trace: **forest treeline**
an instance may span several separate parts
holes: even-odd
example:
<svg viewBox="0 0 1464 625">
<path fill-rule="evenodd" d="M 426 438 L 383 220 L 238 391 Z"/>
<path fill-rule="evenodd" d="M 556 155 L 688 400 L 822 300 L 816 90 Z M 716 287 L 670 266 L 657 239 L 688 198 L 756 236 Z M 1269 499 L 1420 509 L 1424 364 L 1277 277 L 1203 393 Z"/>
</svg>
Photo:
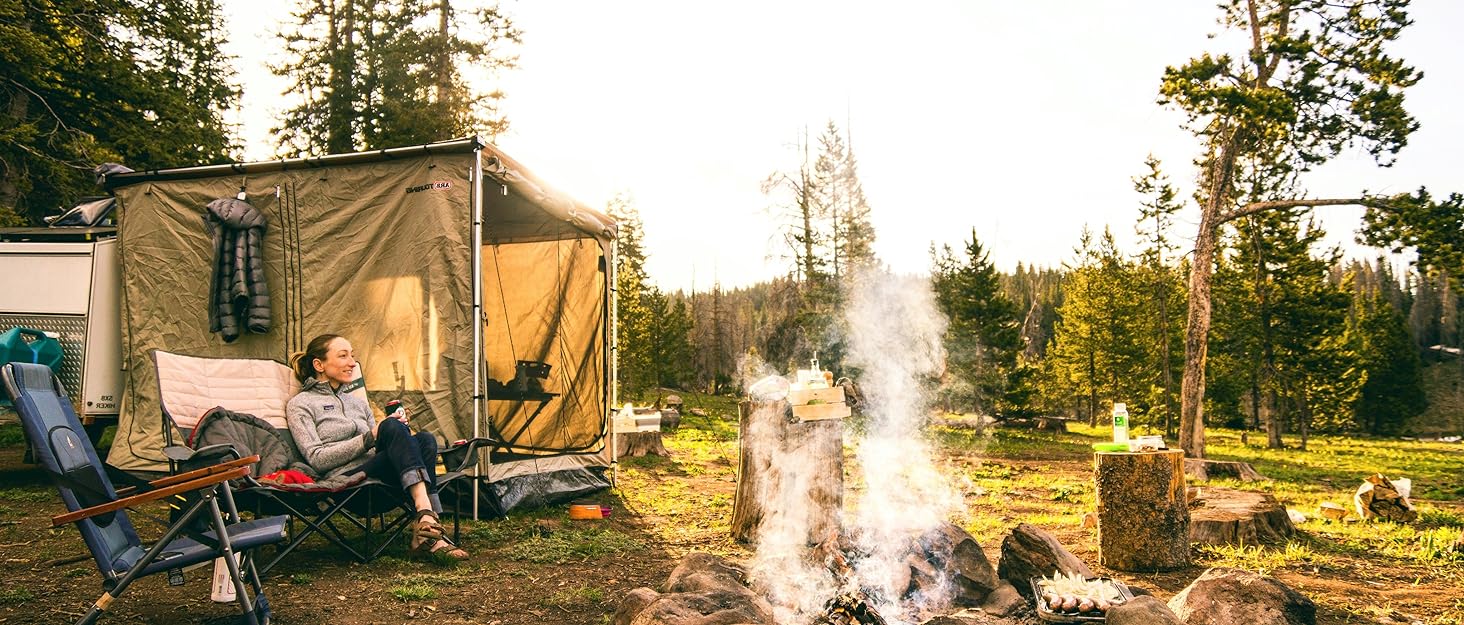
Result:
<svg viewBox="0 0 1464 625">
<path fill-rule="evenodd" d="M 420 144 L 478 133 L 493 136 L 509 124 L 499 106 L 505 94 L 492 87 L 498 72 L 513 68 L 522 33 L 492 0 L 296 0 L 292 13 L 275 22 L 280 62 L 269 69 L 288 82 L 284 93 L 262 93 L 238 82 L 237 60 L 224 52 L 231 37 L 254 37 L 228 28 L 220 0 L 0 0 L 0 225 L 40 224 L 42 218 L 97 192 L 91 168 L 108 161 L 140 169 L 236 162 L 242 150 L 238 128 L 231 123 L 242 98 L 277 101 L 286 107 L 272 129 L 279 159 Z"/>
<path fill-rule="evenodd" d="M 1306 213 L 1279 213 L 1260 219 L 1239 221 L 1226 229 L 1216 272 L 1205 412 L 1210 423 L 1262 431 L 1278 446 L 1283 434 L 1348 431 L 1399 435 L 1425 408 L 1425 366 L 1443 368 L 1458 395 L 1464 370 L 1447 349 L 1461 346 L 1463 297 L 1446 275 L 1425 276 L 1384 256 L 1370 261 L 1343 259 L 1339 250 L 1319 244 L 1324 233 Z M 1058 414 L 1088 421 L 1105 415 L 1114 401 L 1125 402 L 1136 425 L 1148 425 L 1172 435 L 1178 425 L 1179 373 L 1182 367 L 1187 267 L 1163 219 L 1159 228 L 1137 200 L 1135 227 L 1144 243 L 1140 249 L 1121 250 L 1111 232 L 1089 233 L 1076 242 L 1072 261 L 1060 267 L 1017 266 L 1011 272 L 998 271 L 974 230 L 959 249 L 932 249 L 930 275 L 937 302 L 949 318 L 946 372 L 934 383 L 943 408 L 1011 418 Z M 611 209 L 623 219 L 620 283 L 620 376 L 623 392 L 634 395 L 653 387 L 736 393 L 746 381 L 738 377 L 742 359 L 750 354 L 787 373 L 815 355 L 838 376 L 859 376 L 841 360 L 841 297 L 817 293 L 791 265 L 786 276 L 749 286 L 686 293 L 660 291 L 645 274 L 640 217 L 623 197 Z"/>
</svg>

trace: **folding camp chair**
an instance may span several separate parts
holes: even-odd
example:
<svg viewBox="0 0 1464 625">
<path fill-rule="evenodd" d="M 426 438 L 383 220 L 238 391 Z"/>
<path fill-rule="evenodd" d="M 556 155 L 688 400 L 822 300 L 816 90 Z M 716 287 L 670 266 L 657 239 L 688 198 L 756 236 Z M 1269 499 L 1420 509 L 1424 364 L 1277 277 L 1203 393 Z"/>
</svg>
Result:
<svg viewBox="0 0 1464 625">
<path fill-rule="evenodd" d="M 10 363 L 0 367 L 0 379 L 21 420 L 28 441 L 38 461 L 51 476 L 69 512 L 52 518 L 53 526 L 75 523 L 97 564 L 105 591 L 78 623 L 92 623 L 139 577 L 224 558 L 246 623 L 256 625 L 269 623 L 269 607 L 254 564 L 253 549 L 285 541 L 285 517 L 264 518 L 243 522 L 238 515 L 228 481 L 247 474 L 247 466 L 258 458 L 245 458 L 149 482 L 145 491 L 120 498 L 89 441 L 59 380 L 46 365 Z M 183 513 L 151 548 L 141 543 L 126 511 L 144 503 L 166 499 L 185 493 L 197 495 Z M 244 584 L 246 571 L 255 596 L 252 600 Z M 195 529 L 205 519 L 206 532 Z"/>
<path fill-rule="evenodd" d="M 299 389 L 293 371 L 283 364 L 273 360 L 194 357 L 154 349 L 152 353 L 159 386 L 159 398 L 169 458 L 178 459 L 215 453 L 219 450 L 191 450 L 174 444 L 173 432 L 175 428 L 187 439 L 194 427 L 215 407 L 255 416 L 271 424 L 296 460 L 301 460 L 285 421 L 285 405 Z M 304 526 L 260 571 L 266 573 L 311 535 L 320 535 L 359 562 L 366 563 L 381 555 L 393 542 L 404 535 L 416 511 L 399 488 L 364 476 L 354 483 L 322 489 L 309 485 L 287 485 L 261 482 L 247 475 L 236 493 L 245 508 L 260 514 L 283 514 Z M 462 476 L 461 472 L 437 476 L 439 486 Z M 344 528 L 354 527 L 362 534 L 359 544 L 348 537 Z M 231 450 L 232 456 L 247 455 L 250 450 Z"/>
</svg>

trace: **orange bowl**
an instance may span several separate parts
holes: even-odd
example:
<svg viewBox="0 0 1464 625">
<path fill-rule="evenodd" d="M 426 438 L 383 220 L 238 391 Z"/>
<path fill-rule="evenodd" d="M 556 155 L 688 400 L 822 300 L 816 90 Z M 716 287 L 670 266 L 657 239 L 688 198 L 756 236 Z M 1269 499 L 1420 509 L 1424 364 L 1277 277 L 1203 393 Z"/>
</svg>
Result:
<svg viewBox="0 0 1464 625">
<path fill-rule="evenodd" d="M 573 504 L 569 506 L 569 515 L 570 519 L 579 520 L 600 519 L 604 516 L 600 506 L 597 504 Z"/>
</svg>

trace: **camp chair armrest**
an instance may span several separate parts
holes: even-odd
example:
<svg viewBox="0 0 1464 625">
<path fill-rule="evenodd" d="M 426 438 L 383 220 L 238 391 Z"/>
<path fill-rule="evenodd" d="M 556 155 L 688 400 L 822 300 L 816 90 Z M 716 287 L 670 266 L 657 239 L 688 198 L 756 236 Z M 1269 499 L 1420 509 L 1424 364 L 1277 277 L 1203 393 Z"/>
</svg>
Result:
<svg viewBox="0 0 1464 625">
<path fill-rule="evenodd" d="M 478 451 L 480 447 L 494 443 L 494 439 L 478 437 L 467 440 L 465 444 L 453 446 L 440 450 L 439 455 L 445 470 L 450 473 L 466 471 L 478 462 Z M 453 466 L 456 459 L 457 466 Z"/>
<path fill-rule="evenodd" d="M 162 478 L 149 482 L 150 488 L 160 488 L 184 482 L 230 470 L 239 467 L 246 467 L 259 461 L 259 455 L 250 456 L 241 458 Z"/>
<path fill-rule="evenodd" d="M 197 449 L 179 445 L 168 446 L 163 448 L 164 455 L 174 462 L 185 462 L 201 458 L 225 456 L 231 454 L 238 458 L 238 453 L 231 444 L 223 443 L 201 447 Z"/>
<path fill-rule="evenodd" d="M 67 524 L 102 514 L 136 506 L 142 503 L 168 498 L 178 494 L 210 487 L 226 481 L 239 478 L 248 474 L 248 467 L 238 467 L 189 481 L 168 486 L 136 495 L 52 517 L 53 527 Z"/>
</svg>

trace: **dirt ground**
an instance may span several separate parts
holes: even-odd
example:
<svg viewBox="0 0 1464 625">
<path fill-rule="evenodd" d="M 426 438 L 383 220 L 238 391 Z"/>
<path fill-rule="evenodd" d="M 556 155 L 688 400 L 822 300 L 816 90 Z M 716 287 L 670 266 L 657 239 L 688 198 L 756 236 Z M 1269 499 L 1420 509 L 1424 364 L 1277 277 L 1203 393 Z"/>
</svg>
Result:
<svg viewBox="0 0 1464 625">
<path fill-rule="evenodd" d="M 351 564 L 322 540 L 311 540 L 265 579 L 276 622 L 285 625 L 322 624 L 473 623 L 503 625 L 607 623 L 620 598 L 636 586 L 659 586 L 681 555 L 698 549 L 736 558 L 750 554 L 727 539 L 736 460 L 736 438 L 724 421 L 706 429 L 688 428 L 666 436 L 673 458 L 637 459 L 621 464 L 620 488 L 599 498 L 615 508 L 609 520 L 570 521 L 562 508 L 528 511 L 503 520 L 468 523 L 464 542 L 472 559 L 454 566 L 405 558 L 400 549 L 368 565 Z M 0 451 L 0 625 L 72 623 L 101 591 L 97 574 L 81 541 L 74 527 L 50 528 L 49 517 L 62 509 L 40 469 L 21 463 L 22 448 L 15 446 Z M 1080 525 L 1084 496 L 1069 497 L 1051 485 L 1091 483 L 1091 464 L 1075 444 L 972 448 L 946 446 L 939 459 L 955 471 L 997 477 L 967 485 L 966 500 L 975 512 L 966 524 L 996 563 L 1003 535 L 1019 522 L 1032 522 L 1048 530 L 1097 571 L 1096 532 Z M 1437 625 L 1464 624 L 1464 561 L 1435 566 L 1338 547 L 1319 557 L 1270 564 L 1270 572 L 1319 603 L 1319 623 L 1422 623 Z M 214 604 L 208 598 L 210 566 L 187 572 L 185 585 L 171 588 L 162 575 L 141 579 L 115 603 L 102 623 L 194 624 L 231 622 L 236 615 L 233 604 Z M 1196 566 L 1171 573 L 1146 576 L 1104 571 L 1167 599 L 1217 561 L 1216 555 L 1196 553 Z M 134 516 L 145 537 L 160 534 L 157 524 Z M 852 479 L 849 488 L 856 506 L 860 484 Z M 158 516 L 167 514 L 160 506 L 146 511 Z"/>
</svg>

